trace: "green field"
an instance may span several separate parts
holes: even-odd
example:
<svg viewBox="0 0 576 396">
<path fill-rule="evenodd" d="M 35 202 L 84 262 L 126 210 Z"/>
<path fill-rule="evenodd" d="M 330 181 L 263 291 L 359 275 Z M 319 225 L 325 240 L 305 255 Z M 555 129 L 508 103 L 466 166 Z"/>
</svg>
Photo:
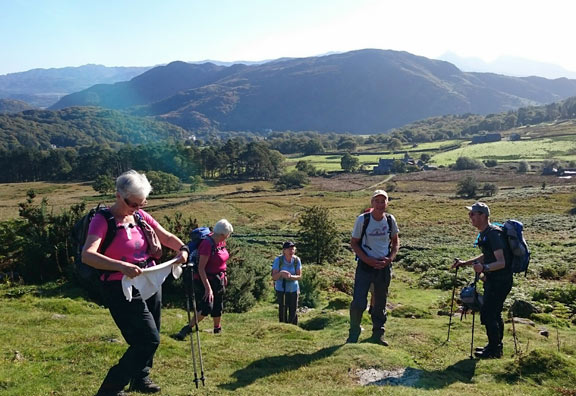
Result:
<svg viewBox="0 0 576 396">
<path fill-rule="evenodd" d="M 391 345 L 388 349 L 365 342 L 345 346 L 351 285 L 354 268 L 352 253 L 345 248 L 335 261 L 316 267 L 304 262 L 304 271 L 315 271 L 324 282 L 320 305 L 300 314 L 300 326 L 278 324 L 271 295 L 247 313 L 224 313 L 222 335 L 212 335 L 209 323 L 202 323 L 201 335 L 207 386 L 198 390 L 194 388 L 189 344 L 168 337 L 183 325 L 185 314 L 177 297 L 172 297 L 163 313 L 162 338 L 152 375 L 167 395 L 222 394 L 260 395 L 265 394 L 310 395 L 340 394 L 449 395 L 476 394 L 504 395 L 519 394 L 532 395 L 573 394 L 576 389 L 576 334 L 570 310 L 574 309 L 574 301 L 541 302 L 542 313 L 531 318 L 534 324 L 516 324 L 520 353 L 515 353 L 511 324 L 505 310 L 506 326 L 504 357 L 499 360 L 481 361 L 469 359 L 471 316 L 453 319 L 450 343 L 445 343 L 451 288 L 434 288 L 440 282 L 451 282 L 454 273 L 448 270 L 453 257 L 470 257 L 478 251 L 471 246 L 477 233 L 469 224 L 465 207 L 475 200 L 454 197 L 457 181 L 469 173 L 444 170 L 395 176 L 389 211 L 398 217 L 401 247 L 390 291 L 390 315 L 386 332 Z M 107 371 L 127 347 L 106 310 L 84 299 L 83 291 L 68 282 L 39 286 L 0 284 L 0 394 L 13 396 L 92 395 Z M 286 235 L 297 235 L 299 214 L 306 208 L 317 204 L 328 208 L 346 247 L 355 216 L 369 203 L 370 191 L 387 180 L 387 176 L 343 175 L 330 178 L 316 178 L 304 189 L 275 192 L 270 182 L 214 183 L 200 193 L 184 193 L 150 198 L 149 211 L 159 220 L 178 211 L 197 218 L 200 224 L 211 224 L 225 216 L 236 227 L 232 240 L 240 246 L 244 258 L 260 257 L 272 261 Z M 576 246 L 576 218 L 572 214 L 576 189 L 574 181 L 547 176 L 485 171 L 474 173 L 480 180 L 507 187 L 494 196 L 482 198 L 491 206 L 494 219 L 516 218 L 524 222 L 533 255 L 528 277 L 517 277 L 514 288 L 506 303 L 506 310 L 514 300 L 531 300 L 536 295 L 562 294 L 574 289 Z M 28 188 L 43 189 L 38 198 L 48 197 L 50 210 L 60 211 L 63 202 L 100 201 L 86 184 L 0 184 L 0 197 L 6 197 L 1 219 L 15 218 Z M 398 373 L 395 384 L 363 386 L 360 379 L 365 372 Z M 476 316 L 475 346 L 487 343 L 484 331 Z M 361 342 L 369 336 L 370 320 L 365 314 Z M 470 269 L 460 271 L 461 283 L 473 279 Z M 540 330 L 548 330 L 549 337 L 540 336 Z M 263 191 L 251 192 L 255 185 Z"/>
<path fill-rule="evenodd" d="M 460 157 L 469 157 L 483 160 L 492 159 L 503 162 L 510 161 L 541 161 L 549 159 L 555 159 L 567 161 L 571 161 L 576 160 L 576 135 L 570 135 L 551 138 L 547 138 L 516 141 L 504 141 L 471 145 L 469 144 L 457 149 L 433 155 L 430 163 L 437 165 L 449 165 L 454 163 Z"/>
</svg>

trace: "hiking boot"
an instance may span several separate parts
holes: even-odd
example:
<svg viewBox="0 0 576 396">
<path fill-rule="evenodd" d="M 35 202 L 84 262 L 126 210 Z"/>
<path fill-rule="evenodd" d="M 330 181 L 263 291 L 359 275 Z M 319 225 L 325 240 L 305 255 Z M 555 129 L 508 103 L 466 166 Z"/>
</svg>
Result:
<svg viewBox="0 0 576 396">
<path fill-rule="evenodd" d="M 220 334 L 222 331 L 222 327 L 216 327 L 213 329 L 213 333 L 216 334 Z"/>
<path fill-rule="evenodd" d="M 130 384 L 129 391 L 135 391 L 143 393 L 156 393 L 161 391 L 161 387 L 156 384 L 148 377 L 141 379 L 133 379 Z"/>
<path fill-rule="evenodd" d="M 185 325 L 179 332 L 171 336 L 175 339 L 181 341 L 185 340 L 186 338 L 193 330 L 189 325 Z"/>
<path fill-rule="evenodd" d="M 374 335 L 374 334 L 369 338 L 369 342 L 380 345 L 385 346 L 389 346 L 389 343 L 385 340 L 384 335 L 385 334 L 379 335 Z"/>
<path fill-rule="evenodd" d="M 346 343 L 357 343 L 359 338 L 360 332 L 356 333 L 356 332 L 349 331 L 349 335 L 346 341 Z"/>
<path fill-rule="evenodd" d="M 474 352 L 474 354 L 477 358 L 484 359 L 494 359 L 501 358 L 502 356 L 502 350 L 498 348 L 486 348 L 483 350 Z"/>
</svg>

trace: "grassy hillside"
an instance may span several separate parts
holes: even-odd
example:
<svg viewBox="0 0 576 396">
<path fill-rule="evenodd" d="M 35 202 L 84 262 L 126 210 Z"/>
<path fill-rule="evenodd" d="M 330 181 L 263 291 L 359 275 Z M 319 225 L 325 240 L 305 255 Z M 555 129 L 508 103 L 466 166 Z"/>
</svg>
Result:
<svg viewBox="0 0 576 396">
<path fill-rule="evenodd" d="M 162 339 L 153 374 L 168 395 L 213 394 L 269 394 L 274 392 L 297 395 L 351 394 L 448 395 L 475 394 L 505 395 L 516 394 L 536 395 L 573 394 L 576 389 L 576 336 L 570 312 L 574 310 L 574 300 L 546 300 L 574 290 L 576 246 L 573 237 L 576 230 L 576 218 L 569 214 L 575 205 L 576 185 L 573 180 L 494 170 L 474 172 L 480 181 L 493 182 L 502 188 L 496 196 L 483 198 L 491 205 L 494 221 L 514 217 L 524 222 L 533 257 L 528 277 L 517 277 L 506 308 L 516 299 L 537 300 L 544 312 L 532 318 L 534 325 L 516 324 L 520 353 L 515 355 L 510 322 L 506 323 L 504 359 L 493 361 L 469 360 L 471 318 L 454 317 L 450 342 L 446 344 L 450 290 L 432 287 L 443 281 L 451 282 L 454 272 L 447 270 L 454 256 L 469 257 L 477 251 L 471 246 L 477 232 L 469 225 L 465 206 L 474 201 L 454 198 L 457 180 L 473 173 L 442 170 L 393 177 L 396 189 L 391 195 L 390 211 L 399 221 L 402 248 L 394 272 L 389 301 L 391 314 L 386 328 L 391 347 L 385 348 L 365 342 L 370 330 L 364 332 L 358 345 L 344 345 L 348 323 L 348 307 L 354 267 L 351 253 L 345 250 L 340 259 L 317 268 L 304 262 L 304 271 L 315 271 L 326 281 L 319 307 L 302 313 L 300 327 L 276 323 L 276 308 L 270 298 L 246 314 L 224 314 L 222 335 L 212 335 L 209 323 L 203 323 L 201 335 L 207 381 L 205 389 L 194 390 L 189 344 L 168 338 L 184 324 L 185 313 L 174 300 L 164 311 Z M 106 310 L 83 299 L 81 291 L 68 284 L 49 284 L 41 287 L 1 285 L 0 290 L 0 391 L 6 395 L 87 395 L 95 392 L 108 367 L 120 357 L 126 346 Z M 150 198 L 149 211 L 158 219 L 177 210 L 198 218 L 201 224 L 210 224 L 225 216 L 235 227 L 234 241 L 252 254 L 273 258 L 284 235 L 297 233 L 300 210 L 313 205 L 327 206 L 341 233 L 343 243 L 348 240 L 355 214 L 368 205 L 371 190 L 388 183 L 388 176 L 344 175 L 331 178 L 317 178 L 305 189 L 275 193 L 268 182 L 214 185 L 199 193 Z M 42 193 L 56 209 L 65 195 L 69 201 L 95 200 L 86 186 L 28 185 L 0 185 L 0 196 L 32 187 L 44 189 Z M 487 343 L 484 331 L 476 317 L 475 346 Z M 13 217 L 18 208 L 12 200 L 1 216 Z M 470 268 L 459 273 L 461 282 L 472 280 Z M 365 314 L 363 328 L 370 329 L 369 316 Z M 539 331 L 548 329 L 549 337 L 540 336 Z M 365 382 L 387 386 L 362 386 Z M 252 192 L 255 185 L 264 191 Z M 389 379 L 378 383 L 383 374 Z"/>
</svg>

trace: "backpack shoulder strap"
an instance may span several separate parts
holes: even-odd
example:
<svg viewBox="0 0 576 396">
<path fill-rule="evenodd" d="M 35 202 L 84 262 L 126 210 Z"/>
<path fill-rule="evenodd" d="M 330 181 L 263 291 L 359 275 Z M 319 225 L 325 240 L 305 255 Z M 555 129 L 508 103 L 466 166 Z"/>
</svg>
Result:
<svg viewBox="0 0 576 396">
<path fill-rule="evenodd" d="M 360 238 L 360 242 L 362 245 L 362 241 L 366 233 L 370 220 L 371 216 L 371 212 L 366 212 L 368 213 L 364 213 L 363 224 L 363 225 Z"/>
<path fill-rule="evenodd" d="M 390 238 L 391 237 L 392 229 L 393 222 L 391 214 L 385 213 L 384 214 L 387 220 L 388 226 L 388 230 Z"/>
<path fill-rule="evenodd" d="M 114 238 L 116 234 L 117 230 L 116 222 L 114 216 L 108 208 L 98 209 L 97 214 L 103 215 L 106 220 L 107 224 L 107 229 L 105 237 L 100 247 L 100 253 L 104 254 L 107 249 L 110 245 Z"/>
</svg>

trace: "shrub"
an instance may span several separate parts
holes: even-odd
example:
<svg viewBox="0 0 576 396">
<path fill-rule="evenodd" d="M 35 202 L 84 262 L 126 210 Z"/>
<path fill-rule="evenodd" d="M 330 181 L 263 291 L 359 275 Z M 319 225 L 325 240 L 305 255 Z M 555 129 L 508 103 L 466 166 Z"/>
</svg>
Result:
<svg viewBox="0 0 576 396">
<path fill-rule="evenodd" d="M 300 306 L 304 306 L 312 308 L 317 307 L 320 299 L 321 279 L 318 275 L 316 271 L 312 270 L 309 271 L 303 270 L 303 276 L 299 282 L 300 288 L 300 295 L 299 302 Z"/>
<path fill-rule="evenodd" d="M 459 157 L 456 161 L 455 165 L 453 167 L 454 170 L 468 170 L 479 169 L 484 167 L 483 163 L 479 160 L 468 157 Z"/>
<path fill-rule="evenodd" d="M 458 196 L 463 196 L 468 198 L 472 198 L 476 196 L 478 188 L 478 184 L 476 180 L 473 176 L 469 176 L 464 179 L 460 180 L 457 185 L 457 189 L 456 194 Z"/>
<path fill-rule="evenodd" d="M 306 173 L 297 170 L 290 172 L 286 173 L 279 177 L 279 178 L 275 184 L 277 190 L 282 191 L 287 189 L 300 188 L 309 183 L 309 180 Z"/>
<path fill-rule="evenodd" d="M 493 159 L 489 159 L 484 161 L 484 165 L 487 167 L 496 167 L 498 165 L 498 161 Z"/>
</svg>

